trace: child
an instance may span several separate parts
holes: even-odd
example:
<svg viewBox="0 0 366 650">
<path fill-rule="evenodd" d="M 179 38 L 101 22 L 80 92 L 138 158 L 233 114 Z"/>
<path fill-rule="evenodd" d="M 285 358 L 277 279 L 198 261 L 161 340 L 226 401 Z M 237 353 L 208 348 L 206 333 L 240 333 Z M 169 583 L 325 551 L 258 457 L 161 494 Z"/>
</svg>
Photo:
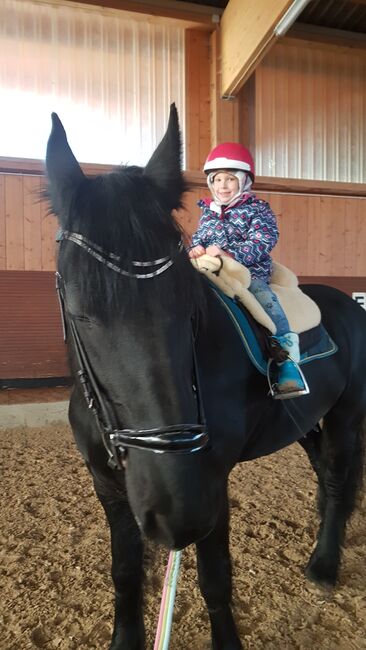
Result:
<svg viewBox="0 0 366 650">
<path fill-rule="evenodd" d="M 298 334 L 291 332 L 288 321 L 276 296 L 269 286 L 272 272 L 272 263 L 270 252 L 277 242 L 279 233 L 275 216 L 267 202 L 257 198 L 250 188 L 255 177 L 253 160 L 249 150 L 237 143 L 224 143 L 214 148 L 208 156 L 204 166 L 207 177 L 207 181 L 213 200 L 208 199 L 197 202 L 202 210 L 198 228 L 192 238 L 192 246 L 189 252 L 190 258 L 196 258 L 205 253 L 215 256 L 220 255 L 229 255 L 248 268 L 252 279 L 249 289 L 271 318 L 277 329 L 275 338 L 284 350 L 289 353 L 289 359 L 279 365 L 277 384 L 275 388 L 276 396 L 283 398 L 291 398 L 304 393 L 306 389 L 297 364 L 300 358 Z"/>
</svg>

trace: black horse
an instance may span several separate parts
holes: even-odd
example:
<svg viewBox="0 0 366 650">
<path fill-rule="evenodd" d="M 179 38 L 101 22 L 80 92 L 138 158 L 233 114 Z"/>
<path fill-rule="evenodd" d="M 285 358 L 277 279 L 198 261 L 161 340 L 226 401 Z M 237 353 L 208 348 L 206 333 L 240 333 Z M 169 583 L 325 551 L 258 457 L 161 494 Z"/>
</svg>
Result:
<svg viewBox="0 0 366 650">
<path fill-rule="evenodd" d="M 59 118 L 54 113 L 46 160 L 49 199 L 61 227 L 57 275 L 74 380 L 69 415 L 76 442 L 93 478 L 96 493 L 105 511 L 111 531 L 113 581 L 115 586 L 115 618 L 112 650 L 140 650 L 145 647 L 142 605 L 142 563 L 144 535 L 175 550 L 196 543 L 200 587 L 209 612 L 214 650 L 234 650 L 242 647 L 231 612 L 231 568 L 228 533 L 229 514 L 227 490 L 228 477 L 234 464 L 276 451 L 297 440 L 306 451 L 319 480 L 320 527 L 316 545 L 305 571 L 309 578 L 321 585 L 336 584 L 346 523 L 353 510 L 362 476 L 364 419 L 366 411 L 366 313 L 348 296 L 328 286 L 307 286 L 302 289 L 319 304 L 325 326 L 340 350 L 331 357 L 307 365 L 305 373 L 311 393 L 286 404 L 269 397 L 267 381 L 251 363 L 225 311 L 207 282 L 193 269 L 182 243 L 182 233 L 172 215 L 186 189 L 181 169 L 181 144 L 176 108 L 172 106 L 167 132 L 145 168 L 130 166 L 93 178 L 85 177 L 72 153 Z"/>
</svg>

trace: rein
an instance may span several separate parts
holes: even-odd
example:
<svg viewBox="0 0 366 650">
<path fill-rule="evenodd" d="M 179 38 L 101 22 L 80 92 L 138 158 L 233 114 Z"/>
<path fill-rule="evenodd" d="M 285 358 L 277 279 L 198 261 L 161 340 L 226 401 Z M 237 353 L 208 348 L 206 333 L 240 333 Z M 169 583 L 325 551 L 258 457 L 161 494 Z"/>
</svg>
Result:
<svg viewBox="0 0 366 650">
<path fill-rule="evenodd" d="M 69 329 L 75 351 L 78 365 L 77 376 L 81 384 L 85 400 L 88 407 L 94 414 L 108 458 L 108 465 L 113 469 L 123 469 L 123 464 L 129 448 L 143 449 L 157 453 L 166 453 L 185 454 L 194 453 L 206 447 L 209 441 L 205 426 L 199 397 L 197 365 L 194 346 L 193 337 L 192 342 L 194 374 L 193 387 L 196 396 L 198 411 L 198 419 L 201 424 L 177 424 L 147 429 L 118 429 L 113 427 L 102 395 L 77 328 L 75 321 L 67 306 L 65 283 L 58 270 L 56 276 L 56 288 L 60 305 L 65 343 Z M 141 274 L 129 272 L 114 264 L 110 259 L 121 260 L 117 256 L 104 250 L 78 233 L 63 231 L 59 237 L 58 241 L 67 240 L 80 246 L 89 254 L 112 270 L 118 272 L 122 275 L 142 280 L 151 278 L 159 275 L 172 266 L 174 262 L 169 256 L 152 261 L 140 262 L 133 262 L 134 267 L 160 267 L 149 273 Z M 178 250 L 182 250 L 183 245 L 180 241 Z"/>
</svg>

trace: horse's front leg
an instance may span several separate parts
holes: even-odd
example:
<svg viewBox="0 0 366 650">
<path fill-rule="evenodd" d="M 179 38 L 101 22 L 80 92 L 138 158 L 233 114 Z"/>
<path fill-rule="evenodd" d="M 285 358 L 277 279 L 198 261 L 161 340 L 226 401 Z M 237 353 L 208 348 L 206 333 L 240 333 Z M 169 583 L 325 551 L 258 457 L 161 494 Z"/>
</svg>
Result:
<svg viewBox="0 0 366 650">
<path fill-rule="evenodd" d="M 145 638 L 142 607 L 143 555 L 143 546 L 139 530 L 127 501 L 123 500 L 117 500 L 117 497 L 106 496 L 97 492 L 98 497 L 104 509 L 110 527 L 112 559 L 112 577 L 115 589 L 115 604 L 114 627 L 110 650 L 145 650 Z"/>
<path fill-rule="evenodd" d="M 236 628 L 231 609 L 232 586 L 231 571 L 231 561 L 229 549 L 229 513 L 227 492 L 225 492 L 223 503 L 215 529 L 204 539 L 196 544 L 197 552 L 197 564 L 200 589 L 207 606 L 211 625 L 212 641 L 213 650 L 240 650 L 242 646 Z"/>
</svg>

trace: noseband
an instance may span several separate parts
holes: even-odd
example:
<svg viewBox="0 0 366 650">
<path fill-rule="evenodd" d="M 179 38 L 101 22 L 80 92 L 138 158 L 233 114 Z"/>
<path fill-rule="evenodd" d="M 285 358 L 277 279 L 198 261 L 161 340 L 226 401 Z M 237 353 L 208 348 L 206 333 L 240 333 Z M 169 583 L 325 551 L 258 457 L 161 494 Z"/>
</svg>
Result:
<svg viewBox="0 0 366 650">
<path fill-rule="evenodd" d="M 192 344 L 194 367 L 193 389 L 195 393 L 197 402 L 199 424 L 179 424 L 147 429 L 119 429 L 113 428 L 107 409 L 78 331 L 75 320 L 67 306 L 65 283 L 58 270 L 56 276 L 56 288 L 60 306 L 65 342 L 69 329 L 74 347 L 79 368 L 77 373 L 88 408 L 92 411 L 96 419 L 103 443 L 108 455 L 108 465 L 113 469 L 122 469 L 128 448 L 143 449 L 158 453 L 189 454 L 194 453 L 206 447 L 208 443 L 208 436 L 204 422 L 198 387 L 198 378 L 194 342 Z M 161 274 L 173 265 L 173 260 L 169 256 L 151 261 L 133 261 L 131 266 L 151 268 L 148 273 L 139 273 L 125 270 L 120 265 L 120 257 L 103 249 L 80 234 L 67 231 L 62 231 L 58 237 L 58 241 L 68 240 L 79 246 L 101 263 L 121 275 L 141 280 L 153 278 Z M 179 241 L 179 250 L 183 250 L 183 242 Z"/>
</svg>

